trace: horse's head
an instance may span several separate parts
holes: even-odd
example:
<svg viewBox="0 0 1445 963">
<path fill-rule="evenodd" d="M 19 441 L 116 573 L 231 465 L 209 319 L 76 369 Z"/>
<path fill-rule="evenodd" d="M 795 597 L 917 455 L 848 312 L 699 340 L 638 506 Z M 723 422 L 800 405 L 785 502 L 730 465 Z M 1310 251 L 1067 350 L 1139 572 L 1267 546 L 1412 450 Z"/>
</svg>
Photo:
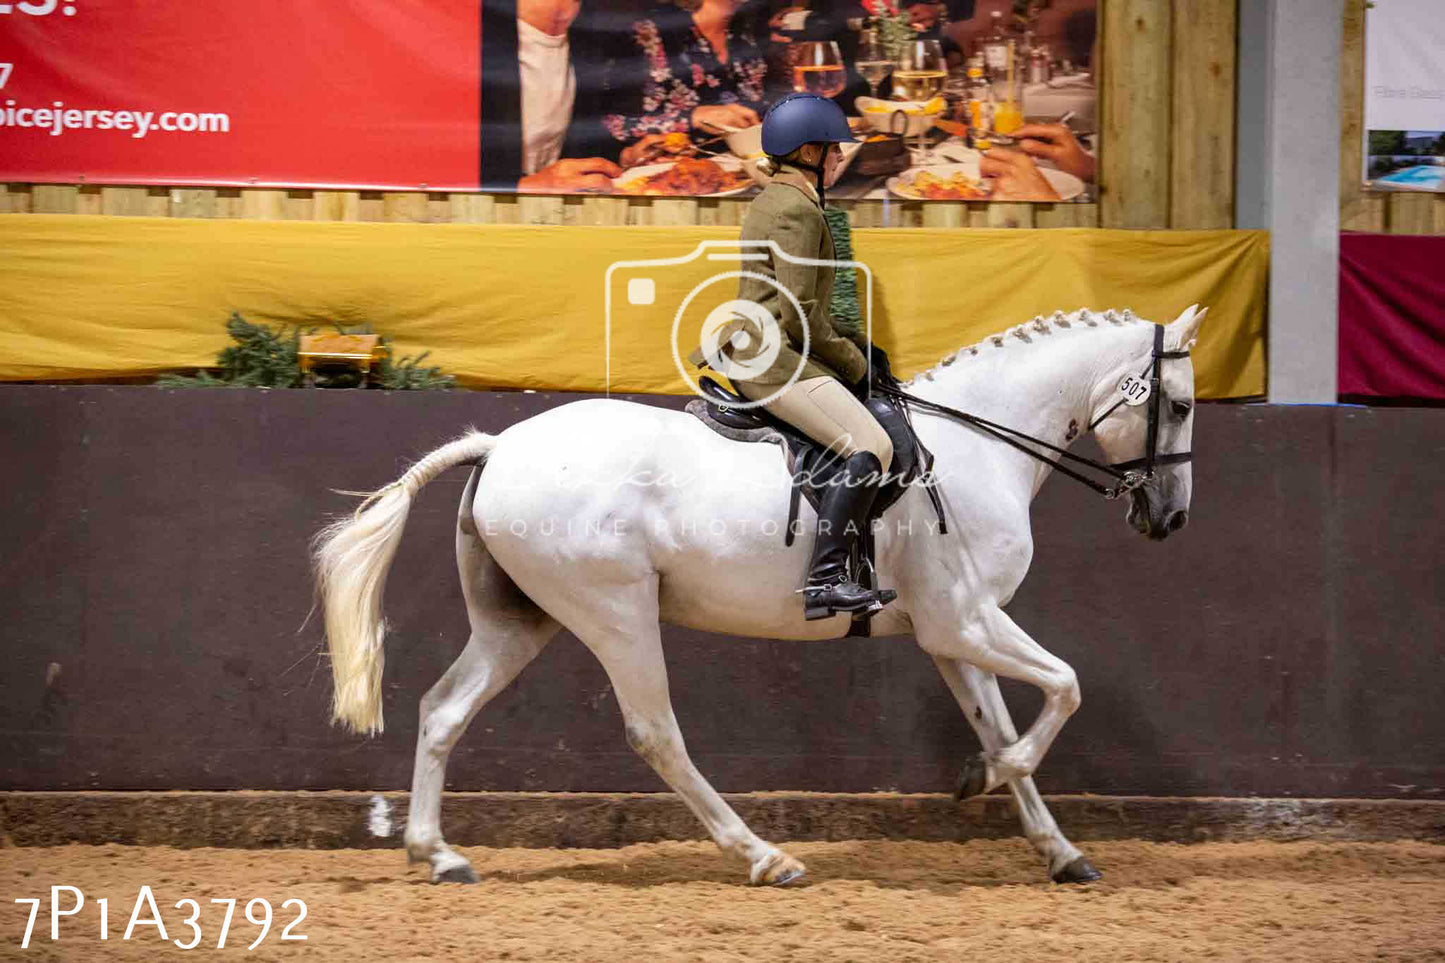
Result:
<svg viewBox="0 0 1445 963">
<path fill-rule="evenodd" d="M 1104 374 L 1093 392 L 1090 423 L 1109 462 L 1125 470 L 1153 471 L 1153 477 L 1132 490 L 1126 519 L 1133 528 L 1152 539 L 1161 540 L 1186 525 L 1192 492 L 1192 468 L 1186 454 L 1191 451 L 1194 407 L 1194 374 L 1189 352 L 1195 344 L 1200 324 L 1206 313 L 1195 304 L 1162 330 L 1162 346 L 1153 332 L 1140 353 L 1134 353 Z M 1159 380 L 1157 393 L 1149 384 L 1156 373 Z"/>
</svg>

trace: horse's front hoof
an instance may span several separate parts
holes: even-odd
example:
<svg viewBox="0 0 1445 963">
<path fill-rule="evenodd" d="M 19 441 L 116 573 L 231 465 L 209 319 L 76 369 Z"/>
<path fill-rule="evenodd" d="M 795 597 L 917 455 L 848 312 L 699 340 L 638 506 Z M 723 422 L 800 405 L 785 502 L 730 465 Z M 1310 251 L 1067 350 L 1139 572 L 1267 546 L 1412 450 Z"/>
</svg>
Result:
<svg viewBox="0 0 1445 963">
<path fill-rule="evenodd" d="M 463 864 L 449 868 L 434 875 L 432 883 L 451 883 L 474 884 L 479 881 L 477 875 L 470 865 Z"/>
<path fill-rule="evenodd" d="M 779 851 L 755 868 L 751 875 L 751 880 L 754 885 L 765 886 L 784 886 L 794 882 L 805 876 L 807 870 L 800 861 Z"/>
<path fill-rule="evenodd" d="M 1055 883 L 1066 884 L 1084 884 L 1100 880 L 1103 874 L 1084 856 L 1079 856 L 1068 863 L 1056 873 L 1052 874 L 1052 878 Z"/>
<path fill-rule="evenodd" d="M 972 757 L 965 761 L 958 778 L 954 794 L 955 799 L 960 801 L 982 794 L 987 787 L 988 776 L 986 764 L 981 754 Z"/>
</svg>

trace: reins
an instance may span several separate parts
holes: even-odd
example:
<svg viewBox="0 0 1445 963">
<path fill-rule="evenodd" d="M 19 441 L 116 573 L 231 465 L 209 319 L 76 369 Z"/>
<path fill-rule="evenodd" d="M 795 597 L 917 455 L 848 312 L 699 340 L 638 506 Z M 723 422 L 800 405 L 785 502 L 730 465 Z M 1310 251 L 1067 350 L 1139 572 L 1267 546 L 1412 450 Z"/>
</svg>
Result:
<svg viewBox="0 0 1445 963">
<path fill-rule="evenodd" d="M 1144 457 L 1116 464 L 1103 463 L 1074 453 L 1025 433 L 943 404 L 914 396 L 902 390 L 891 376 L 876 383 L 872 389 L 907 406 L 948 416 L 972 426 L 1087 486 L 1107 499 L 1116 499 L 1154 478 L 1156 465 L 1177 464 L 1193 460 L 1191 451 L 1156 456 L 1159 416 L 1161 360 L 1188 358 L 1188 351 L 1163 352 L 1163 327 L 1156 325 L 1151 363 L 1140 376 L 1149 375 L 1150 388 L 1146 452 Z M 1111 488 L 1062 463 L 1065 459 L 1106 474 L 1119 481 Z M 1087 427 L 1091 431 L 1128 399 L 1120 399 Z M 1057 460 L 1027 446 L 1024 441 L 1059 455 Z"/>
</svg>

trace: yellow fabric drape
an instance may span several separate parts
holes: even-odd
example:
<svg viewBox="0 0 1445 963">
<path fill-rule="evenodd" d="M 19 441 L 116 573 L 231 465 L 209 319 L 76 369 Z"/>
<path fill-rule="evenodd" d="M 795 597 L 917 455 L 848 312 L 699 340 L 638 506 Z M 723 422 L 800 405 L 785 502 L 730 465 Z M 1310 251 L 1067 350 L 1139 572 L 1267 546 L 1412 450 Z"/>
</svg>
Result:
<svg viewBox="0 0 1445 963">
<path fill-rule="evenodd" d="M 678 318 L 680 356 L 695 347 L 702 318 L 711 307 L 735 296 L 738 261 L 709 259 L 730 249 L 737 228 L 613 227 L 278 222 L 0 214 L 0 380 L 33 380 L 120 377 L 207 366 L 229 342 L 222 325 L 233 309 L 254 322 L 316 326 L 370 322 L 404 355 L 422 352 L 466 386 L 587 391 L 612 391 L 681 392 L 687 389 L 673 359 L 671 331 Z M 1012 325 L 1058 310 L 1128 308 L 1145 319 L 1168 321 L 1193 302 L 1210 307 L 1194 360 L 1199 398 L 1263 395 L 1268 239 L 1264 232 L 1204 231 L 861 229 L 853 233 L 855 255 L 873 274 L 873 339 L 889 350 L 900 377 L 935 363 L 941 356 Z M 661 260 L 656 266 L 614 263 Z M 678 307 L 702 284 L 685 311 Z M 704 241 L 725 243 L 702 252 Z"/>
</svg>

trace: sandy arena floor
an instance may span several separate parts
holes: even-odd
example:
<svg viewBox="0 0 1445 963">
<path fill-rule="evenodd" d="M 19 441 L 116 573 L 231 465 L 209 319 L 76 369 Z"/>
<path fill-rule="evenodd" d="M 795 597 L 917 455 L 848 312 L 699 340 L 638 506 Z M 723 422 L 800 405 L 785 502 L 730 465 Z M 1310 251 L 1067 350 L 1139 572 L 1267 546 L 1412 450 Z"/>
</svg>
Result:
<svg viewBox="0 0 1445 963">
<path fill-rule="evenodd" d="M 1445 960 L 1445 847 L 1425 844 L 1207 844 L 1097 843 L 1085 848 L 1107 878 L 1087 888 L 1061 887 L 1046 882 L 1031 849 L 1022 841 L 956 843 L 866 842 L 788 845 L 810 868 L 807 882 L 784 889 L 750 889 L 743 871 L 705 843 L 662 843 L 611 850 L 466 850 L 483 877 L 476 886 L 431 886 L 419 867 L 409 871 L 400 851 L 266 851 L 105 847 L 9 848 L 0 857 L 7 892 L 0 908 L 0 959 L 71 961 L 210 957 L 366 961 L 422 960 L 647 961 L 697 960 L 962 961 L 1309 960 Z M 175 902 L 188 897 L 200 903 L 202 942 L 189 953 L 160 942 L 155 926 L 138 926 L 129 943 L 121 940 L 142 884 L 151 886 L 170 940 L 194 938 Z M 43 902 L 28 951 L 19 949 L 29 907 L 12 899 L 47 895 L 52 883 L 79 887 L 87 898 L 79 915 L 62 919 L 59 943 L 49 941 L 49 902 Z M 261 930 L 244 919 L 244 900 L 265 896 L 276 909 L 276 923 L 256 951 L 245 950 Z M 297 914 L 280 906 L 288 897 L 305 900 L 308 916 L 295 930 L 309 940 L 280 942 L 280 929 Z M 210 898 L 240 898 L 224 950 L 214 949 L 225 910 Z M 108 897 L 109 941 L 99 942 L 99 897 Z"/>
</svg>

